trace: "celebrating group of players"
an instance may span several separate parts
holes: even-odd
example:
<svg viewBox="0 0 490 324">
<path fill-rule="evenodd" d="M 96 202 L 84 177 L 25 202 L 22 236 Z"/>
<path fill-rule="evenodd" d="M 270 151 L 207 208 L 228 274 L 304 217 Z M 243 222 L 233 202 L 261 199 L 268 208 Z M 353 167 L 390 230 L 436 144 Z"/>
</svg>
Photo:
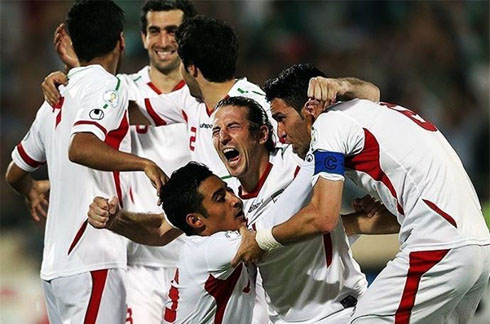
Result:
<svg viewBox="0 0 490 324">
<path fill-rule="evenodd" d="M 41 277 L 50 323 L 120 323 L 137 324 L 178 323 L 255 324 L 278 323 L 466 323 L 475 311 L 490 275 L 490 238 L 475 191 L 456 153 L 434 125 L 407 109 L 394 104 L 380 103 L 378 87 L 355 78 L 331 79 L 310 64 L 293 65 L 266 82 L 263 89 L 244 78 L 235 78 L 238 41 L 232 28 L 223 21 L 197 15 L 189 0 L 149 0 L 141 7 L 141 36 L 150 64 L 133 75 L 117 74 L 124 50 L 123 12 L 115 3 L 108 1 L 77 1 L 55 33 L 55 48 L 69 71 L 52 73 L 42 85 L 46 98 L 25 138 L 14 149 L 6 178 L 15 190 L 25 196 L 35 220 L 47 216 Z M 349 249 L 359 234 L 399 233 L 401 250 L 369 287 Z M 340 206 L 345 176 L 372 195 L 353 201 L 355 213 L 340 217 Z M 32 179 L 30 173 L 46 162 L 50 181 Z"/>
</svg>

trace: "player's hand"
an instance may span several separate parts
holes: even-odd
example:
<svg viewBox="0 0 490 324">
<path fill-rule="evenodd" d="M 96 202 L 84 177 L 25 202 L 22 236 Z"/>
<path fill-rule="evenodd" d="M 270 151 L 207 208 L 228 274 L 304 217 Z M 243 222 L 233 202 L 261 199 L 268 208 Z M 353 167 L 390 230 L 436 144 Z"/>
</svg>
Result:
<svg viewBox="0 0 490 324">
<path fill-rule="evenodd" d="M 372 196 L 368 195 L 363 196 L 365 197 L 354 199 L 352 204 L 355 211 L 358 212 L 363 213 L 368 217 L 373 217 L 378 213 L 384 210 L 384 205 L 379 201 L 375 200 Z"/>
<path fill-rule="evenodd" d="M 49 205 L 49 195 L 50 185 L 49 180 L 45 180 L 37 181 L 34 180 L 31 189 L 25 198 L 27 204 L 29 208 L 32 218 L 37 222 L 41 221 L 46 219 Z"/>
<path fill-rule="evenodd" d="M 55 49 L 61 61 L 66 65 L 67 69 L 70 69 L 74 67 L 78 67 L 80 64 L 77 56 L 73 48 L 72 42 L 70 37 L 66 31 L 65 24 L 63 23 L 56 28 L 54 35 L 54 43 Z"/>
<path fill-rule="evenodd" d="M 245 262 L 246 264 L 257 263 L 260 261 L 265 253 L 258 245 L 255 238 L 257 232 L 253 231 L 249 231 L 246 227 L 241 227 L 240 231 L 242 238 L 240 246 L 236 254 L 231 263 L 232 266 L 234 267 L 238 266 L 241 261 Z"/>
<path fill-rule="evenodd" d="M 58 90 L 58 85 L 68 85 L 68 79 L 66 74 L 60 71 L 57 71 L 50 74 L 46 77 L 42 83 L 42 90 L 44 98 L 48 103 L 52 106 L 56 105 L 59 101 L 61 96 Z"/>
<path fill-rule="evenodd" d="M 154 188 L 156 188 L 157 194 L 158 198 L 159 197 L 161 189 L 161 188 L 168 180 L 168 178 L 161 168 L 158 167 L 155 163 L 150 161 L 146 166 L 145 165 L 144 171 L 146 175 L 150 180 Z"/>
<path fill-rule="evenodd" d="M 106 228 L 110 229 L 112 224 L 114 223 L 118 216 L 120 211 L 119 208 L 118 198 L 114 197 L 110 200 L 102 197 L 95 197 L 92 203 L 90 204 L 88 213 L 87 214 L 89 223 L 94 227 L 99 229 Z"/>
<path fill-rule="evenodd" d="M 315 77 L 310 79 L 307 94 L 309 98 L 317 100 L 324 103 L 324 109 L 336 102 L 336 98 L 344 94 L 347 90 L 345 82 L 333 78 Z"/>
</svg>

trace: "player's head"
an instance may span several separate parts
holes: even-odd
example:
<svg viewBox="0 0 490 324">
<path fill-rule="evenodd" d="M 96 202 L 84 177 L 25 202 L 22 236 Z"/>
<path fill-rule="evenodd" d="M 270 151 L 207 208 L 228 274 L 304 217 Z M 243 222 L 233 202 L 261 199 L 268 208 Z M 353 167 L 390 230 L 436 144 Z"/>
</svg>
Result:
<svg viewBox="0 0 490 324">
<path fill-rule="evenodd" d="M 274 150 L 275 146 L 273 138 L 273 128 L 268 118 L 266 113 L 259 103 L 252 99 L 238 96 L 240 97 L 231 97 L 221 100 L 217 105 L 213 128 L 213 142 L 215 149 L 231 175 L 240 178 L 246 177 L 249 174 L 256 174 L 262 160 L 261 156 L 268 162 L 269 152 Z"/>
<path fill-rule="evenodd" d="M 215 175 L 204 165 L 194 162 L 190 162 L 185 166 L 175 171 L 172 175 L 169 180 L 162 188 L 160 195 L 162 202 L 162 206 L 168 219 L 172 224 L 180 229 L 187 235 L 195 235 L 208 236 L 220 231 L 233 230 L 238 230 L 241 226 L 245 225 L 245 220 L 242 201 L 226 185 L 220 178 Z"/>
<path fill-rule="evenodd" d="M 225 82 L 233 79 L 236 71 L 236 64 L 238 53 L 238 40 L 231 26 L 223 21 L 203 16 L 197 16 L 186 21 L 179 27 L 176 37 L 178 44 L 178 52 L 182 62 L 181 70 L 185 81 L 189 88 L 192 95 L 198 99 L 202 98 L 201 92 L 196 80 L 199 76 L 210 82 Z"/>
<path fill-rule="evenodd" d="M 309 82 L 311 78 L 319 76 L 326 76 L 323 72 L 309 64 L 296 64 L 282 71 L 277 78 L 270 79 L 266 81 L 264 89 L 266 94 L 266 98 L 271 104 L 272 117 L 278 122 L 278 136 L 286 142 L 292 144 L 294 150 L 300 157 L 304 158 L 308 150 L 310 139 L 310 133 L 308 130 L 306 122 L 303 117 L 302 111 L 303 107 L 308 100 L 307 93 Z"/>
<path fill-rule="evenodd" d="M 95 58 L 113 54 L 117 60 L 118 65 L 120 65 L 124 49 L 124 39 L 123 35 L 124 13 L 114 2 L 107 0 L 98 1 L 94 0 L 82 0 L 76 2 L 68 13 L 66 21 L 68 32 L 71 38 L 74 50 L 78 57 L 81 63 L 85 63 L 89 62 Z"/>
<path fill-rule="evenodd" d="M 166 74 L 176 70 L 180 64 L 180 59 L 177 52 L 177 43 L 175 39 L 175 34 L 178 28 L 183 21 L 196 15 L 196 10 L 193 4 L 188 0 L 147 0 L 142 7 L 140 19 L 141 27 L 141 35 L 145 49 L 148 51 L 151 66 Z"/>
</svg>

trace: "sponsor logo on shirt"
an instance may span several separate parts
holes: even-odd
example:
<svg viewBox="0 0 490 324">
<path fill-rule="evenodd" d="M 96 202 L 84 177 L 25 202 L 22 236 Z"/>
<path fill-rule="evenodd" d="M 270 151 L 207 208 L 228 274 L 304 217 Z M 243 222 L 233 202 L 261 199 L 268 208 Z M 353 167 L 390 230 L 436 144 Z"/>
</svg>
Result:
<svg viewBox="0 0 490 324">
<path fill-rule="evenodd" d="M 202 123 L 200 124 L 200 128 L 202 128 L 210 129 L 214 126 L 212 124 Z"/>
<path fill-rule="evenodd" d="M 107 90 L 103 95 L 103 97 L 104 103 L 113 108 L 116 108 L 118 105 L 119 97 L 118 93 L 114 90 Z M 106 106 L 103 107 L 106 108 Z"/>
<path fill-rule="evenodd" d="M 251 205 L 248 211 L 248 213 L 250 213 L 259 208 L 263 203 L 263 199 L 260 200 L 260 201 L 256 203 Z"/>
<path fill-rule="evenodd" d="M 92 109 L 89 113 L 89 117 L 93 120 L 100 120 L 104 118 L 104 113 L 101 109 L 95 108 L 97 109 Z"/>
</svg>

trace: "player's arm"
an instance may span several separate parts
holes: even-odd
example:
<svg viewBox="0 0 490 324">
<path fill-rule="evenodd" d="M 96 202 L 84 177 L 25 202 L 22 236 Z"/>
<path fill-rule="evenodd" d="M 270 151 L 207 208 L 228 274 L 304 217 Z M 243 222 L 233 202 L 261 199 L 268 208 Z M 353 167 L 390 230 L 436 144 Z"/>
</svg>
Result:
<svg viewBox="0 0 490 324">
<path fill-rule="evenodd" d="M 69 157 L 70 161 L 95 169 L 103 171 L 144 171 L 159 193 L 161 187 L 168 179 L 164 172 L 152 161 L 132 154 L 119 151 L 106 144 L 93 134 L 88 132 L 80 132 L 74 134 L 69 148 Z"/>
<path fill-rule="evenodd" d="M 315 77 L 310 80 L 307 95 L 310 98 L 329 103 L 330 104 L 336 100 L 341 100 L 343 101 L 357 98 L 370 100 L 378 103 L 380 99 L 380 89 L 372 83 L 351 77 L 334 79 L 336 78 Z"/>
<path fill-rule="evenodd" d="M 33 179 L 30 174 L 31 173 L 22 169 L 12 161 L 8 166 L 5 177 L 7 181 L 16 192 L 25 197 L 28 206 L 32 217 L 36 222 L 46 218 L 47 214 L 49 189 L 51 188 L 48 180 L 42 180 L 38 181 Z"/>
<path fill-rule="evenodd" d="M 163 214 L 139 213 L 130 212 L 125 210 L 120 210 L 118 206 L 118 199 L 114 198 L 110 200 L 100 197 L 96 197 L 89 207 L 88 216 L 89 223 L 94 227 L 100 229 L 108 229 L 116 233 L 124 236 L 137 243 L 155 246 L 162 246 L 167 244 L 182 234 L 182 232 L 168 224 Z"/>
</svg>

